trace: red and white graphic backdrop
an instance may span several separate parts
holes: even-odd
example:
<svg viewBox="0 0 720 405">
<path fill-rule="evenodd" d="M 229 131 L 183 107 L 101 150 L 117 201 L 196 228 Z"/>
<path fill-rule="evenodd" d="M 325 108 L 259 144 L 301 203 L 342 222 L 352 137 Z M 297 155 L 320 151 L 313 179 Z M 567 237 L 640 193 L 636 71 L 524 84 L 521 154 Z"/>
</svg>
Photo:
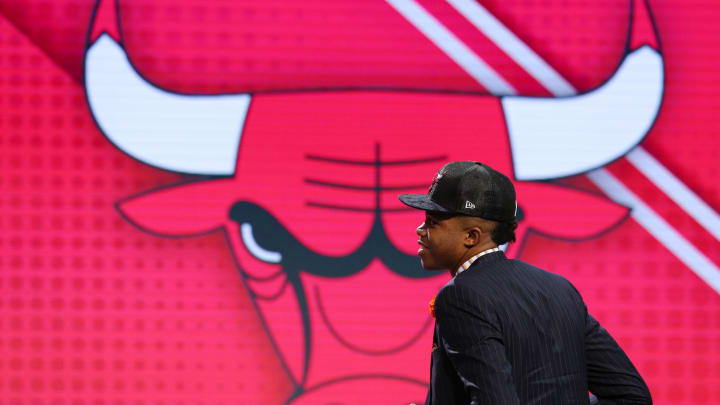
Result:
<svg viewBox="0 0 720 405">
<path fill-rule="evenodd" d="M 419 278 L 398 263 L 413 255 L 419 212 L 404 211 L 394 196 L 401 192 L 423 192 L 445 159 L 478 159 L 513 175 L 525 161 L 513 136 L 509 103 L 517 96 L 572 102 L 607 90 L 630 55 L 643 49 L 662 60 L 661 101 L 638 140 L 607 161 L 563 175 L 515 178 L 522 218 L 519 243 L 507 253 L 567 277 L 582 293 L 591 312 L 613 334 L 639 369 L 658 404 L 714 404 L 720 397 L 720 189 L 715 158 L 720 151 L 715 111 L 719 108 L 720 8 L 701 1 L 600 2 L 576 1 L 411 1 L 153 1 L 0 1 L 0 404 L 203 404 L 366 403 L 399 404 L 422 400 L 431 344 L 427 302 L 447 275 Z M 221 133 L 220 120 L 196 120 L 205 104 L 169 118 L 175 110 L 146 101 L 157 96 L 180 105 L 215 96 L 238 101 L 236 138 L 214 155 L 212 133 Z M 629 91 L 613 102 L 629 106 L 611 122 L 633 127 L 646 93 Z M 136 89 L 123 85 L 123 72 L 134 74 L 149 97 L 120 99 Z M 543 162 L 566 162 L 573 153 L 563 141 L 556 156 L 532 156 Z M 331 273 L 336 258 L 359 265 L 354 271 Z M 200 155 L 212 164 L 230 161 L 230 169 L 197 169 Z M 172 136 L 194 125 L 204 129 L 178 140 Z M 232 208 L 250 207 L 242 220 L 230 218 Z M 606 124 L 590 121 L 577 138 Z M 631 75 L 630 85 L 657 71 Z M 124 131 L 140 140 L 125 142 L 117 134 Z M 303 261 L 333 265 L 302 269 Z M 93 81 L 97 74 L 108 79 L 98 88 Z M 556 116 L 561 127 L 574 116 Z M 110 67 L 98 72 L 97 60 Z"/>
</svg>

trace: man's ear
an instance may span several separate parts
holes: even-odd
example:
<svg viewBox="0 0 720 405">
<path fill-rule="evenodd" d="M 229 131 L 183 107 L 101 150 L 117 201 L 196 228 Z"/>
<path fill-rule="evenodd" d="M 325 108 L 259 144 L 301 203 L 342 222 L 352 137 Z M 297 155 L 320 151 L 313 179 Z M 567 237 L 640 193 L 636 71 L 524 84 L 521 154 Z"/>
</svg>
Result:
<svg viewBox="0 0 720 405">
<path fill-rule="evenodd" d="M 465 230 L 465 234 L 464 245 L 469 248 L 476 246 L 482 240 L 483 230 L 478 226 L 474 226 Z"/>
</svg>

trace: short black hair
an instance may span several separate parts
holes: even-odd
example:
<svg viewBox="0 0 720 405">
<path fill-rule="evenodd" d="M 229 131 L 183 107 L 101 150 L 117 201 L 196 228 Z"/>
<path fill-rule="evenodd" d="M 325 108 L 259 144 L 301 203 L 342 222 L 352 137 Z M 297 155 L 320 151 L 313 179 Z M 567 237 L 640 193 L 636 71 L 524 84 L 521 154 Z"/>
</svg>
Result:
<svg viewBox="0 0 720 405">
<path fill-rule="evenodd" d="M 508 221 L 504 221 L 502 222 L 489 220 L 479 217 L 463 215 L 457 215 L 444 213 L 440 213 L 440 215 L 434 214 L 440 218 L 445 219 L 453 217 L 458 217 L 463 219 L 466 227 L 479 226 L 483 229 L 483 232 L 490 232 L 490 236 L 492 241 L 499 246 L 507 243 L 516 241 L 515 231 L 518 226 L 518 222 L 520 218 L 516 217 Z M 477 221 L 482 221 L 482 223 L 476 222 Z M 488 227 L 492 225 L 492 229 Z"/>
<path fill-rule="evenodd" d="M 491 232 L 491 238 L 498 246 L 503 245 L 507 243 L 516 241 L 515 231 L 518 225 L 518 221 L 516 217 L 510 221 L 498 222 Z"/>
</svg>

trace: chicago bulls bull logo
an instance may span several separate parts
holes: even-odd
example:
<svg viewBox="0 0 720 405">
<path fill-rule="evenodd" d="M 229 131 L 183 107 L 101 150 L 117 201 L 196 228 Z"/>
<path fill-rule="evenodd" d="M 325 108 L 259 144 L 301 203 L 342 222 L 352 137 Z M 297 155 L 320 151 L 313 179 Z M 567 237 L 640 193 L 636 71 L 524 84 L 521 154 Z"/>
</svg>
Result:
<svg viewBox="0 0 720 405">
<path fill-rule="evenodd" d="M 596 195 L 540 181 L 578 174 L 609 163 L 637 144 L 651 127 L 662 100 L 663 67 L 653 31 L 637 27 L 652 27 L 642 2 L 635 5 L 626 54 L 613 76 L 602 86 L 584 94 L 550 98 L 388 91 L 331 91 L 298 93 L 195 95 L 173 93 L 154 86 L 138 74 L 124 50 L 115 3 L 98 2 L 90 29 L 85 59 L 85 82 L 88 104 L 99 128 L 112 143 L 135 159 L 164 170 L 208 176 L 202 180 L 161 188 L 119 202 L 118 209 L 139 228 L 162 235 L 189 236 L 210 232 L 224 232 L 241 275 L 295 391 L 287 401 L 296 404 L 340 403 L 376 385 L 384 398 L 398 398 L 397 404 L 423 398 L 427 379 L 427 354 L 432 324 L 426 309 L 428 300 L 446 281 L 445 277 L 423 272 L 415 255 L 413 230 L 419 221 L 417 213 L 400 205 L 396 194 L 427 190 L 427 179 L 447 160 L 476 159 L 512 176 L 518 193 L 518 243 L 507 247 L 507 255 L 518 256 L 528 231 L 577 240 L 599 234 L 623 219 L 628 211 Z M 449 125 L 462 120 L 463 126 Z"/>
</svg>

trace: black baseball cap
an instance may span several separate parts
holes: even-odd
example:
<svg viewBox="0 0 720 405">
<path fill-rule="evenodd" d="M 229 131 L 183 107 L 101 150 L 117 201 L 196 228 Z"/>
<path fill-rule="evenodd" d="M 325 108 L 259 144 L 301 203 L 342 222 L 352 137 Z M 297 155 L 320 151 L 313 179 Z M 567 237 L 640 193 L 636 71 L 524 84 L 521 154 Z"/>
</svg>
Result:
<svg viewBox="0 0 720 405">
<path fill-rule="evenodd" d="M 401 194 L 398 199 L 410 207 L 427 211 L 479 217 L 500 222 L 512 221 L 516 217 L 517 207 L 515 188 L 507 176 L 480 162 L 468 161 L 455 161 L 444 165 L 435 176 L 427 194 Z"/>
</svg>

